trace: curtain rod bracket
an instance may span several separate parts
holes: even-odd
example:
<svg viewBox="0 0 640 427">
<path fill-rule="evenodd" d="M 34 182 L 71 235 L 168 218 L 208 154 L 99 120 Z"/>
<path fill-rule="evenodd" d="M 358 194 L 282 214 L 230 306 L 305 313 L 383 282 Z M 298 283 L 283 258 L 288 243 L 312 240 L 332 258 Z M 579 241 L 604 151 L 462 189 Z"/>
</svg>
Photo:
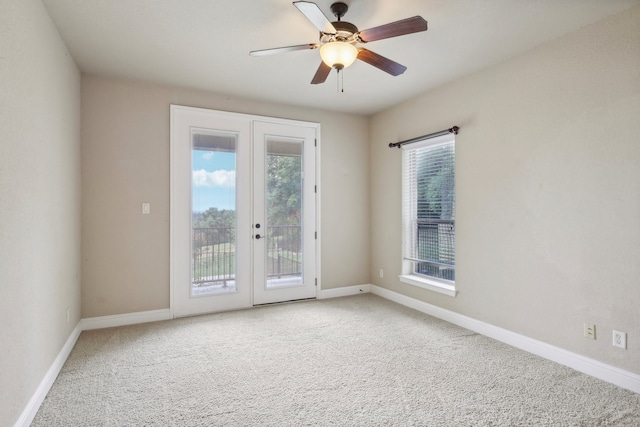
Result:
<svg viewBox="0 0 640 427">
<path fill-rule="evenodd" d="M 451 128 L 437 132 L 425 135 L 407 140 L 399 142 L 393 143 L 389 143 L 389 147 L 392 148 L 394 147 L 401 148 L 402 145 L 408 144 L 436 137 L 448 134 L 448 133 L 452 133 L 458 135 L 460 127 L 456 126 L 451 127 Z"/>
</svg>

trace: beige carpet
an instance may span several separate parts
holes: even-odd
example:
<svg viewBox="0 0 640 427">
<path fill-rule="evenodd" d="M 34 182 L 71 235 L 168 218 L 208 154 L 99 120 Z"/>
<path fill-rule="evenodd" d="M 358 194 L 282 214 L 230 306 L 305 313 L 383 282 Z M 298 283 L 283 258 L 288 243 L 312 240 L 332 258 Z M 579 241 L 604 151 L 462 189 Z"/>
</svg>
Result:
<svg viewBox="0 0 640 427">
<path fill-rule="evenodd" d="M 147 324 L 83 332 L 69 358 L 31 425 L 35 426 L 293 426 L 313 425 L 368 426 L 374 425 L 429 426 L 640 426 L 640 395 L 609 384 L 474 333 L 372 295 L 288 304 Z"/>
</svg>

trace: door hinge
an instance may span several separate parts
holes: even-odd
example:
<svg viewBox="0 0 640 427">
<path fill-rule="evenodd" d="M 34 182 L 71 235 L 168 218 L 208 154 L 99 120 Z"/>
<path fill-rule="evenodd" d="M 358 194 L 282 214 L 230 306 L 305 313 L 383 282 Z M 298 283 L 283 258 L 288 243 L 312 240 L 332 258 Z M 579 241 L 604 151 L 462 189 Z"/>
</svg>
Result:
<svg viewBox="0 0 640 427">
<path fill-rule="evenodd" d="M 314 185 L 314 193 L 317 193 L 317 185 Z"/>
<path fill-rule="evenodd" d="M 317 147 L 317 139 L 314 139 L 314 146 Z"/>
<path fill-rule="evenodd" d="M 315 285 L 317 288 L 318 281 L 317 277 L 316 279 L 315 277 Z"/>
<path fill-rule="evenodd" d="M 317 239 L 317 230 L 315 233 L 315 239 Z"/>
</svg>

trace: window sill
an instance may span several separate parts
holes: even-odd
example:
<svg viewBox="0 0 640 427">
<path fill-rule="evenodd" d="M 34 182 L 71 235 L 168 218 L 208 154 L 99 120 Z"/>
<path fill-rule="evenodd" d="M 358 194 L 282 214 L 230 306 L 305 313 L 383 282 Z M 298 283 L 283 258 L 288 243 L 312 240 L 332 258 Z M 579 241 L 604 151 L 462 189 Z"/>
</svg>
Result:
<svg viewBox="0 0 640 427">
<path fill-rule="evenodd" d="M 400 275 L 399 278 L 401 282 L 446 295 L 453 297 L 455 297 L 457 293 L 454 285 L 441 282 L 435 280 L 431 280 L 426 278 L 415 275 Z"/>
</svg>

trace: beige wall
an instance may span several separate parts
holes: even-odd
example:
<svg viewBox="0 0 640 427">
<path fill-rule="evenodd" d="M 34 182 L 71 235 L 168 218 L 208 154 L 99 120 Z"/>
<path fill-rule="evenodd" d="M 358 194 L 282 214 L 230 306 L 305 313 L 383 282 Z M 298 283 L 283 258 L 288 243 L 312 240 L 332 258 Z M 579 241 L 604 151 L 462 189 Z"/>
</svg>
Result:
<svg viewBox="0 0 640 427">
<path fill-rule="evenodd" d="M 554 41 L 512 59 L 429 92 L 372 118 L 371 180 L 372 248 L 371 276 L 375 284 L 639 374 L 640 369 L 640 147 L 640 6 Z M 389 143 L 454 126 L 462 127 L 457 139 L 457 298 L 452 298 L 399 283 L 397 277 L 401 269 L 401 152 L 387 147 Z M 628 333 L 628 351 L 612 347 L 612 332 L 614 328 Z M 597 341 L 583 338 L 583 322 L 597 324 Z M 385 279 L 378 279 L 379 268 L 385 269 Z"/>
<path fill-rule="evenodd" d="M 41 3 L 36 0 L 11 1 L 0 0 L 0 425 L 9 426 L 17 420 L 80 318 L 80 74 Z M 70 310 L 70 322 L 65 321 L 67 306 Z"/>
<path fill-rule="evenodd" d="M 165 308 L 169 308 L 169 105 L 174 104 L 315 122 L 321 123 L 321 224 L 322 254 L 321 280 L 323 289 L 369 283 L 369 239 L 368 118 L 364 117 L 246 100 L 163 86 L 91 76 L 82 76 L 82 314 L 84 318 Z M 143 201 L 152 203 L 152 215 L 142 217 L 140 210 Z"/>
</svg>

